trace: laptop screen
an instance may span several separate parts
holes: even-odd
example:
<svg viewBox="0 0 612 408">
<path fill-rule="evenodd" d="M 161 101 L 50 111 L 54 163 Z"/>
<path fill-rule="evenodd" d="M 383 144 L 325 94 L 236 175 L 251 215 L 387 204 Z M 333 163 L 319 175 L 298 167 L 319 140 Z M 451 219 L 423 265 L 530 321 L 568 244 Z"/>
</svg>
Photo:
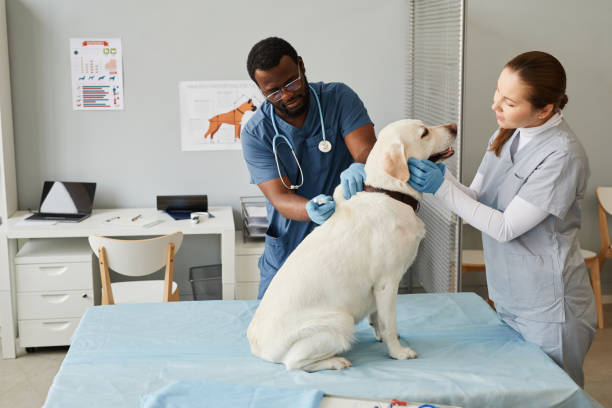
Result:
<svg viewBox="0 0 612 408">
<path fill-rule="evenodd" d="M 69 182 L 45 181 L 43 188 L 39 212 L 53 214 L 89 214 L 92 210 L 95 191 L 96 183 L 80 182 Z"/>
</svg>

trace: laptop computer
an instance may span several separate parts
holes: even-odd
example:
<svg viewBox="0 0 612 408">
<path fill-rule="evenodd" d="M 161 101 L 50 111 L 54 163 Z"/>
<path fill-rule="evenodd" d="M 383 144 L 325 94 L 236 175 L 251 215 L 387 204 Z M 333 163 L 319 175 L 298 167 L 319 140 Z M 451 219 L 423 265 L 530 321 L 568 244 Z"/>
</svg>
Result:
<svg viewBox="0 0 612 408">
<path fill-rule="evenodd" d="M 53 220 L 65 222 L 78 222 L 90 216 L 92 209 L 96 186 L 96 183 L 84 182 L 69 182 L 45 181 L 43 188 L 41 200 L 38 212 L 26 218 L 26 220 Z"/>
</svg>

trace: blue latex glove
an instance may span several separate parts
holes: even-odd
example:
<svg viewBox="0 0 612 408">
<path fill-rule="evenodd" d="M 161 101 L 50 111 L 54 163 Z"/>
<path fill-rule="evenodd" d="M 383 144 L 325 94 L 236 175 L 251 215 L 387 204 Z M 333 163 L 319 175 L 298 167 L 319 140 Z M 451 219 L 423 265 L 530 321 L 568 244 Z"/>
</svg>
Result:
<svg viewBox="0 0 612 408">
<path fill-rule="evenodd" d="M 408 161 L 408 166 L 410 173 L 410 178 L 408 182 L 411 187 L 420 192 L 435 194 L 442 184 L 444 179 L 445 166 L 441 163 L 438 165 L 428 160 L 419 160 L 411 157 Z"/>
<path fill-rule="evenodd" d="M 341 183 L 344 193 L 345 199 L 349 199 L 358 192 L 363 191 L 363 184 L 365 180 L 366 176 L 363 163 L 353 163 L 345 170 L 341 173 L 340 177 Z"/>
<path fill-rule="evenodd" d="M 332 197 L 324 194 L 320 194 L 312 199 L 306 203 L 306 210 L 311 220 L 319 225 L 323 223 L 334 213 L 335 209 L 335 203 Z M 320 201 L 327 201 L 322 204 L 318 204 L 316 201 L 322 202 Z"/>
</svg>

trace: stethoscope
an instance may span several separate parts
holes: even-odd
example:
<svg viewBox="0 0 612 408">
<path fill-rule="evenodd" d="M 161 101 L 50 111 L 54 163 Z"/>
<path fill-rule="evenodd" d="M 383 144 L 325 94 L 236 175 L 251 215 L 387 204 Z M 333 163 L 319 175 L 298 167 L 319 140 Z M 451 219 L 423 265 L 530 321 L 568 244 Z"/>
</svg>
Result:
<svg viewBox="0 0 612 408">
<path fill-rule="evenodd" d="M 301 187 L 304 181 L 304 175 L 300 164 L 291 143 L 287 137 L 279 133 L 277 127 L 275 120 L 274 110 L 272 105 L 270 105 L 270 113 L 271 119 L 275 133 L 275 135 L 272 140 L 273 151 L 279 176 L 284 187 L 291 190 L 295 190 Z M 289 147 L 297 165 L 299 170 L 301 182 L 297 185 L 290 184 L 292 185 L 287 186 L 284 181 L 281 172 L 276 147 L 276 138 L 282 138 Z M 322 139 L 317 146 L 322 153 L 327 153 L 331 151 L 333 145 L 326 138 L 324 122 L 320 102 L 317 93 L 310 84 L 309 87 L 315 98 L 318 108 L 322 132 Z"/>
</svg>

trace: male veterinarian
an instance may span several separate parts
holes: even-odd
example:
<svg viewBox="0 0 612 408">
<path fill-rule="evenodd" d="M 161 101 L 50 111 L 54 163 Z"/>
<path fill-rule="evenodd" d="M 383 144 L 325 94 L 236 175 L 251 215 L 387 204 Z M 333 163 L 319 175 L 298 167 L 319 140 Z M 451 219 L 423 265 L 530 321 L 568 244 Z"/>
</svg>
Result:
<svg viewBox="0 0 612 408">
<path fill-rule="evenodd" d="M 306 78 L 306 70 L 302 59 L 291 45 L 283 39 L 270 37 L 255 44 L 248 55 L 247 68 L 250 76 L 260 89 L 266 100 L 244 127 L 241 137 L 244 157 L 250 173 L 252 183 L 257 184 L 266 197 L 269 227 L 266 233 L 264 253 L 259 261 L 260 279 L 258 298 L 262 298 L 271 280 L 289 255 L 310 232 L 333 214 L 335 207 L 331 195 L 337 184 L 342 183 L 345 193 L 353 194 L 362 190 L 365 177 L 363 167 L 369 153 L 376 140 L 373 124 L 362 102 L 353 90 L 343 83 L 309 83 Z"/>
</svg>

